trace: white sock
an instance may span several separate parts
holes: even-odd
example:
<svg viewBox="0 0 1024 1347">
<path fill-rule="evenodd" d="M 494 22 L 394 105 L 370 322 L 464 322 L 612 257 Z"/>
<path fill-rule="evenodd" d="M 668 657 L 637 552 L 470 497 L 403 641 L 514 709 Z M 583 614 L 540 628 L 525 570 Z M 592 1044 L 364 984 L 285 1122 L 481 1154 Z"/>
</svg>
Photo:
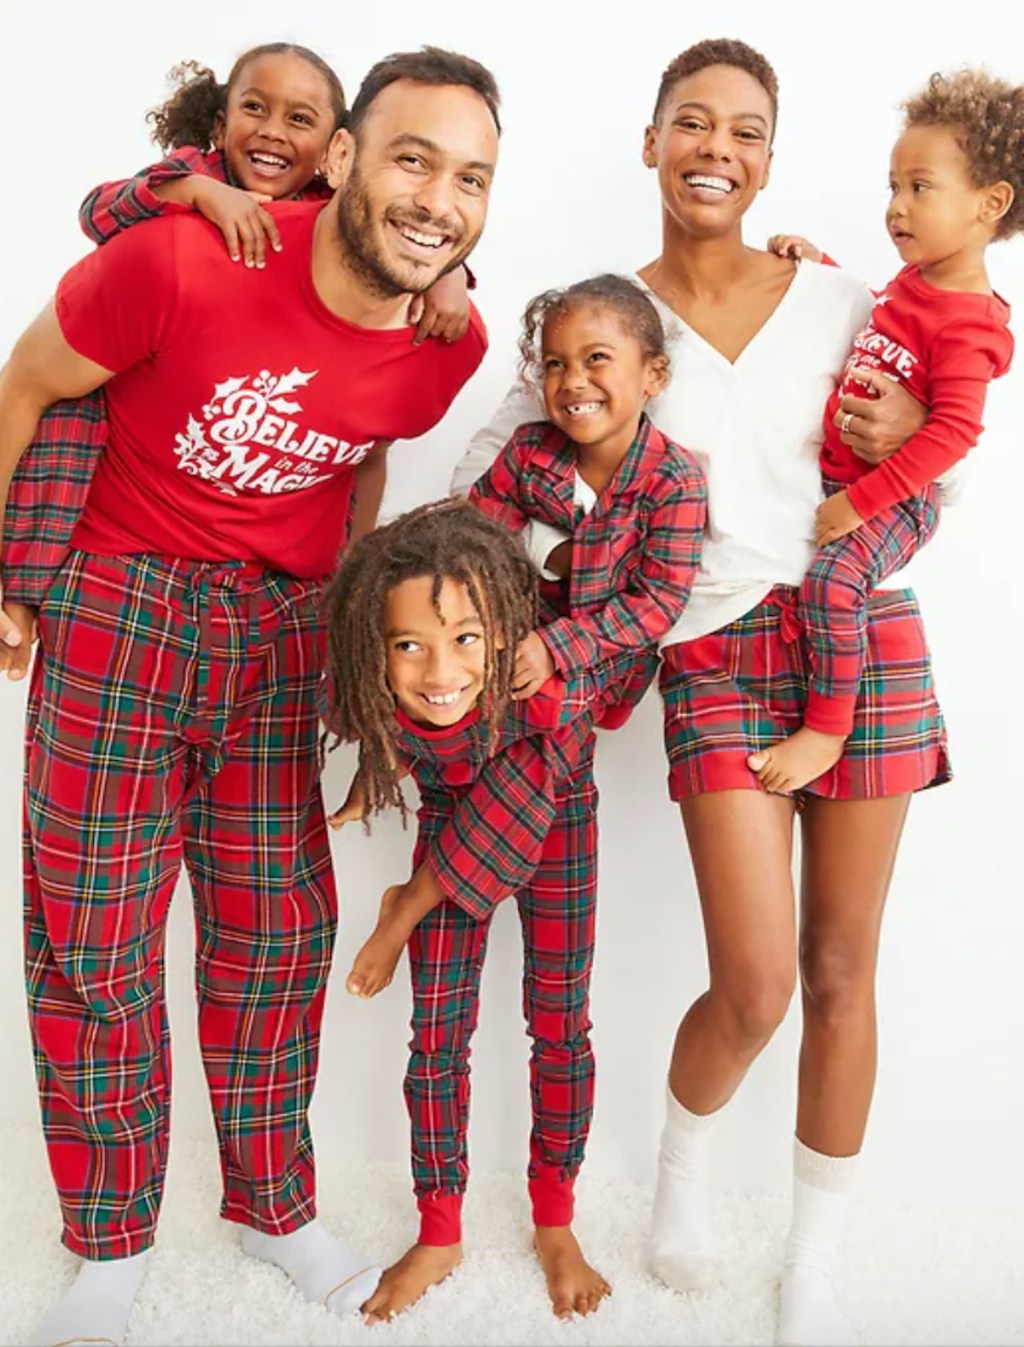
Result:
<svg viewBox="0 0 1024 1347">
<path fill-rule="evenodd" d="M 285 1272 L 307 1300 L 323 1305 L 334 1314 L 343 1315 L 356 1311 L 375 1290 L 383 1271 L 357 1251 L 330 1234 L 317 1219 L 288 1234 L 270 1235 L 245 1227 L 242 1232 L 241 1247 L 248 1255 L 274 1264 Z"/>
<path fill-rule="evenodd" d="M 39 1322 L 29 1340 L 29 1347 L 71 1347 L 81 1343 L 123 1345 L 129 1315 L 141 1284 L 150 1254 L 149 1249 L 133 1256 L 109 1260 L 83 1260 L 75 1281 L 62 1299 Z"/>
<path fill-rule="evenodd" d="M 856 1347 L 858 1339 L 854 1326 L 841 1308 L 834 1283 L 858 1157 L 832 1157 L 813 1151 L 796 1138 L 794 1152 L 794 1190 L 792 1223 L 785 1245 L 777 1342 L 781 1347 Z"/>
<path fill-rule="evenodd" d="M 724 1112 L 724 1106 L 707 1116 L 691 1113 L 666 1089 L 667 1114 L 658 1157 L 658 1170 L 647 1258 L 654 1273 L 672 1288 L 682 1292 L 707 1288 L 715 1282 L 720 1269 L 720 1262 L 713 1235 L 708 1177 L 709 1145 L 713 1128 Z"/>
</svg>

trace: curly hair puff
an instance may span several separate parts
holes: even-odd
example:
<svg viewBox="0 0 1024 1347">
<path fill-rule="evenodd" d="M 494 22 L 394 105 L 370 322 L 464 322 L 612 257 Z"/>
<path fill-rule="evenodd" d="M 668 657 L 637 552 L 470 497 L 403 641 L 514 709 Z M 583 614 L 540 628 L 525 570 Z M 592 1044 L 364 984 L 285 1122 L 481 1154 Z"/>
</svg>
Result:
<svg viewBox="0 0 1024 1347">
<path fill-rule="evenodd" d="M 1014 201 L 999 224 L 994 238 L 1005 239 L 1024 230 L 1024 86 L 1016 86 L 979 70 L 965 69 L 951 74 L 933 73 L 925 88 L 902 103 L 906 126 L 923 125 L 945 126 L 956 132 L 958 141 L 969 162 L 971 175 L 976 186 L 983 187 L 1002 181 L 1008 182 L 1014 189 Z"/>
</svg>

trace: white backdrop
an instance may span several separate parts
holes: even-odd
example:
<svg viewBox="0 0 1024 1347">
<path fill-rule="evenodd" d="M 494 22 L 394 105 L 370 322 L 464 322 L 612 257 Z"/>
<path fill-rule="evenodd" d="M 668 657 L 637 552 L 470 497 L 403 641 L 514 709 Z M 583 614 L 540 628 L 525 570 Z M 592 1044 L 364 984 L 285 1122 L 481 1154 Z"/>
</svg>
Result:
<svg viewBox="0 0 1024 1347">
<path fill-rule="evenodd" d="M 430 42 L 463 50 L 492 66 L 503 88 L 506 131 L 487 232 L 473 259 L 493 346 L 482 368 L 435 433 L 394 451 L 387 512 L 442 494 L 467 438 L 495 406 L 511 378 L 518 313 L 535 290 L 605 269 L 631 270 L 656 254 L 660 237 L 656 179 L 640 165 L 640 144 L 662 69 L 677 52 L 703 36 L 738 36 L 765 51 L 781 78 L 781 117 L 772 184 L 748 219 L 751 242 L 781 229 L 805 233 L 874 284 L 898 268 L 881 223 L 897 104 L 935 69 L 980 62 L 1009 78 L 1024 80 L 1020 22 L 985 6 L 970 13 L 945 1 L 856 12 L 831 2 L 778 7 L 736 0 L 718 15 L 659 0 L 633 11 L 614 0 L 561 6 L 531 0 L 491 8 L 477 0 L 340 6 L 329 0 L 180 0 L 162 12 L 139 4 L 57 2 L 5 10 L 1 91 L 5 191 L 0 221 L 0 353 L 46 300 L 62 270 L 87 249 L 75 213 L 87 188 L 151 160 L 142 113 L 163 97 L 165 71 L 180 58 L 197 57 L 224 74 L 241 49 L 284 37 L 312 46 L 336 66 L 351 97 L 368 65 L 388 52 Z M 1024 933 L 1019 872 L 1022 792 L 1015 660 L 1021 656 L 1020 519 L 1024 477 L 1019 428 L 1024 401 L 1024 351 L 1014 371 L 990 392 L 987 435 L 974 460 L 971 488 L 914 568 L 953 744 L 955 783 L 914 801 L 892 891 L 880 966 L 881 1062 L 863 1190 L 942 1208 L 1020 1205 L 1024 1192 L 1020 1139 L 1023 1002 L 1018 966 Z M 595 1176 L 651 1181 L 668 1053 L 680 1012 L 706 984 L 697 902 L 678 814 L 665 795 L 658 701 L 650 696 L 625 732 L 602 740 L 598 758 L 602 806 L 600 925 L 593 1003 L 600 1083 L 587 1171 Z M 407 1133 L 401 1094 L 409 1003 L 403 976 L 371 1005 L 347 999 L 342 978 L 371 924 L 383 887 L 407 875 L 411 838 L 389 819 L 368 839 L 352 828 L 334 840 L 343 924 L 328 1008 L 314 1118 L 318 1148 L 364 1158 L 404 1159 Z M 520 1021 L 518 930 L 511 904 L 495 921 L 474 1058 L 473 1164 L 521 1169 L 527 1138 L 526 1042 Z M 0 920 L 0 1119 L 33 1123 L 36 1117 L 20 965 L 19 786 L 24 688 L 0 685 L 0 849 L 5 875 Z M 788 1184 L 799 1011 L 796 1005 L 731 1109 L 718 1159 L 723 1184 L 781 1192 Z M 169 981 L 175 1039 L 174 1134 L 211 1134 L 195 1043 L 188 894 L 182 885 L 171 917 Z M 1024 243 L 1017 239 L 990 252 L 995 285 L 1024 312 Z M 341 801 L 352 757 L 335 753 L 325 781 L 328 804 Z"/>
</svg>

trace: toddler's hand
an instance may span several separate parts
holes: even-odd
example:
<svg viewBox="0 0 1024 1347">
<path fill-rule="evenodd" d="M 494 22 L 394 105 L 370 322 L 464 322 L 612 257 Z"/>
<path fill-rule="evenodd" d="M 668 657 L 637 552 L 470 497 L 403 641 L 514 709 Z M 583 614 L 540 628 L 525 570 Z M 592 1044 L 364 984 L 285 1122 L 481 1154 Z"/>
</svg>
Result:
<svg viewBox="0 0 1024 1347">
<path fill-rule="evenodd" d="M 525 699 L 533 695 L 541 685 L 555 673 L 555 665 L 550 651 L 536 631 L 529 634 L 520 644 L 517 651 L 516 665 L 513 680 L 513 699 L 518 700 Z"/>
<path fill-rule="evenodd" d="M 767 247 L 769 251 L 781 257 L 787 257 L 796 260 L 804 259 L 816 262 L 821 262 L 823 254 L 815 245 L 808 240 L 800 236 L 788 234 L 775 234 L 769 238 Z"/>
<path fill-rule="evenodd" d="M 864 522 L 850 502 L 847 491 L 839 491 L 827 498 L 817 507 L 815 523 L 815 539 L 817 547 L 822 547 L 852 532 Z"/>
</svg>

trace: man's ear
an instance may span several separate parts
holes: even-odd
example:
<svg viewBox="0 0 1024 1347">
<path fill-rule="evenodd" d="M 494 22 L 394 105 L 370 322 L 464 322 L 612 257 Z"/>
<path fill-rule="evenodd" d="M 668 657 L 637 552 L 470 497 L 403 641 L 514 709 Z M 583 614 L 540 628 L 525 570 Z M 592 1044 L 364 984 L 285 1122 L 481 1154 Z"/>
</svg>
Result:
<svg viewBox="0 0 1024 1347">
<path fill-rule="evenodd" d="M 324 157 L 324 174 L 331 189 L 336 190 L 343 185 L 350 172 L 355 153 L 355 139 L 347 129 L 342 128 L 334 133 Z"/>
</svg>

